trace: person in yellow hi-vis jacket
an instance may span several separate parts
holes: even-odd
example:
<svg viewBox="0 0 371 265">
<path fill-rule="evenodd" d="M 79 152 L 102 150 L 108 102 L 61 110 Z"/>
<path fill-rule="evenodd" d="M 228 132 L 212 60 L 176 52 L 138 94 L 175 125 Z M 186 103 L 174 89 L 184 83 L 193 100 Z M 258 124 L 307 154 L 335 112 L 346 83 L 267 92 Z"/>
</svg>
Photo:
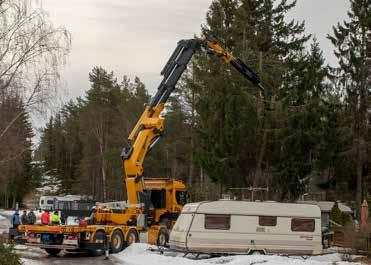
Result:
<svg viewBox="0 0 371 265">
<path fill-rule="evenodd" d="M 54 225 L 59 225 L 61 222 L 60 218 L 58 214 L 58 211 L 54 211 L 54 212 L 51 217 L 51 224 Z"/>
</svg>

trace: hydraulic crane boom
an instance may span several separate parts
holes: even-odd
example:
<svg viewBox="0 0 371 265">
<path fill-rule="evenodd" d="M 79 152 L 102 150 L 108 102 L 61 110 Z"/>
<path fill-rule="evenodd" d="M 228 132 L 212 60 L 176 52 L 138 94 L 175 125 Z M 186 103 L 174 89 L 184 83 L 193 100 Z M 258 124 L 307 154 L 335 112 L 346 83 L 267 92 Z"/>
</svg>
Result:
<svg viewBox="0 0 371 265">
<path fill-rule="evenodd" d="M 176 85 L 192 57 L 197 51 L 205 51 L 209 54 L 215 55 L 221 58 L 225 63 L 229 64 L 253 84 L 258 87 L 264 101 L 264 89 L 257 74 L 241 60 L 235 57 L 229 52 L 222 48 L 212 36 L 204 35 L 203 37 L 179 41 L 175 50 L 161 72 L 163 79 L 160 84 L 157 91 L 144 111 L 128 138 L 133 143 L 131 147 L 123 149 L 122 155 L 128 199 L 129 204 L 145 203 L 146 199 L 143 190 L 143 183 L 142 179 L 143 167 L 143 163 L 147 153 L 152 148 L 159 138 L 164 129 L 164 119 L 160 115 L 169 97 L 174 90 Z"/>
</svg>

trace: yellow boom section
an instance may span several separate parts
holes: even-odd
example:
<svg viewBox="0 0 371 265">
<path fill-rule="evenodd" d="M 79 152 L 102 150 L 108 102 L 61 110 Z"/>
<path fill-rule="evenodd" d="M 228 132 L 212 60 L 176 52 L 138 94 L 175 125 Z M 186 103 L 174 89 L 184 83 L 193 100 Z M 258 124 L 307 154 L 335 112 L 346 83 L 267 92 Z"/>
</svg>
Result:
<svg viewBox="0 0 371 265">
<path fill-rule="evenodd" d="M 124 160 L 124 167 L 126 186 L 129 204 L 139 204 L 137 192 L 143 192 L 143 184 L 141 178 L 143 170 L 143 162 L 149 149 L 151 144 L 159 137 L 164 128 L 164 119 L 159 115 L 164 108 L 164 104 L 159 104 L 153 112 L 148 106 L 144 111 L 130 135 L 128 139 L 133 141 L 131 156 L 126 160 Z"/>
</svg>

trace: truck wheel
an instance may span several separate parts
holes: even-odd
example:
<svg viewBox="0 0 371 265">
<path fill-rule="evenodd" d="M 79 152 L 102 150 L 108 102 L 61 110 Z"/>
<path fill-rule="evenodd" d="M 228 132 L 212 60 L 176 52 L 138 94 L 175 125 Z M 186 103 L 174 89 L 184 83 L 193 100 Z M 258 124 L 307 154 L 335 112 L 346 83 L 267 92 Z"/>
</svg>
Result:
<svg viewBox="0 0 371 265">
<path fill-rule="evenodd" d="M 131 245 L 133 243 L 139 242 L 139 236 L 136 230 L 134 229 L 130 229 L 127 234 L 126 237 L 127 246 Z"/>
<path fill-rule="evenodd" d="M 111 253 L 117 253 L 123 250 L 124 246 L 124 238 L 121 232 L 122 231 L 116 230 L 112 233 L 110 245 L 110 249 Z"/>
<path fill-rule="evenodd" d="M 104 242 L 105 238 L 105 232 L 100 230 L 96 232 L 93 238 L 93 242 L 96 243 L 97 243 L 97 240 L 100 244 L 100 242 Z M 103 255 L 104 251 L 104 249 L 95 249 L 93 250 L 89 250 L 89 253 L 94 257 Z"/>
<path fill-rule="evenodd" d="M 52 256 L 56 256 L 60 253 L 61 249 L 55 249 L 49 248 L 45 248 L 45 250 L 48 254 Z"/>
<path fill-rule="evenodd" d="M 168 233 L 163 227 L 159 232 L 157 241 L 157 245 L 160 246 L 165 247 L 167 245 L 169 237 Z"/>
</svg>

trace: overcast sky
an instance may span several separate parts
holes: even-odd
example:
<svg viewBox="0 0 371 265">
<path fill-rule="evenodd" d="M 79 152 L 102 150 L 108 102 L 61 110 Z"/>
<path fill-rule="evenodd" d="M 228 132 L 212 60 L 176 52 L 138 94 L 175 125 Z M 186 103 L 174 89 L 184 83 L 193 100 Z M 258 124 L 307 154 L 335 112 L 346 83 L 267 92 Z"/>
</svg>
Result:
<svg viewBox="0 0 371 265">
<path fill-rule="evenodd" d="M 118 78 L 125 74 L 131 77 L 139 76 L 149 89 L 152 94 L 161 78 L 159 74 L 164 64 L 175 47 L 178 40 L 185 38 L 191 38 L 195 33 L 199 34 L 201 25 L 205 20 L 205 15 L 212 0 L 63 0 L 44 0 L 43 5 L 55 25 L 63 25 L 71 32 L 73 37 L 72 50 L 62 75 L 70 99 L 83 95 L 89 87 L 88 74 L 94 65 L 102 66 L 109 71 L 113 70 Z M 293 18 L 306 21 L 307 33 L 312 33 L 316 35 L 329 63 L 334 64 L 331 44 L 326 38 L 326 34 L 331 32 L 332 25 L 345 19 L 348 6 L 348 0 L 298 0 L 297 7 L 289 14 Z"/>
</svg>

